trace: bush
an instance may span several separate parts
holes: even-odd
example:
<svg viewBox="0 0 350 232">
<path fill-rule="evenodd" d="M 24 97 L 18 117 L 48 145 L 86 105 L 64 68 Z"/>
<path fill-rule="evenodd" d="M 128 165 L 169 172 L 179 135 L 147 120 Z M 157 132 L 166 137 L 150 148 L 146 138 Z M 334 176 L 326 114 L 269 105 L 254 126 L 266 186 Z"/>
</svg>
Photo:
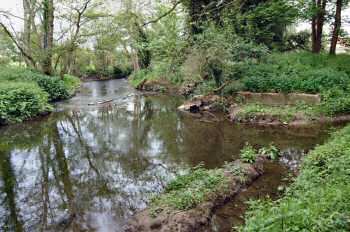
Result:
<svg viewBox="0 0 350 232">
<path fill-rule="evenodd" d="M 255 162 L 258 155 L 258 153 L 251 145 L 247 144 L 246 144 L 244 148 L 240 151 L 240 156 L 241 160 L 247 163 L 253 163 Z"/>
<path fill-rule="evenodd" d="M 69 95 L 73 95 L 76 89 L 79 88 L 79 87 L 81 83 L 80 79 L 77 77 L 69 75 L 64 75 L 64 79 L 63 80 L 65 88 L 68 90 Z"/>
<path fill-rule="evenodd" d="M 347 73 L 347 69 L 342 70 L 342 64 L 337 65 L 333 65 L 334 61 L 327 63 L 323 59 L 321 54 L 321 61 L 316 61 L 314 56 L 312 55 L 301 53 L 302 54 L 273 55 L 268 58 L 266 62 L 257 65 L 253 65 L 243 73 L 244 76 L 243 81 L 245 90 L 256 92 L 294 92 L 315 93 L 319 93 L 325 90 L 336 88 L 345 89 L 350 83 L 350 79 Z"/>
<path fill-rule="evenodd" d="M 0 82 L 0 124 L 5 124 L 13 122 L 19 122 L 29 118 L 37 115 L 40 113 L 50 110 L 50 106 L 48 103 L 48 94 L 38 87 L 38 85 L 34 83 L 30 83 L 8 82 Z"/>
<path fill-rule="evenodd" d="M 39 74 L 37 74 L 33 76 L 32 80 L 36 81 L 39 87 L 41 88 L 49 94 L 49 101 L 56 101 L 66 99 L 70 96 L 69 91 L 66 87 L 63 81 L 58 77 L 52 77 Z"/>
<path fill-rule="evenodd" d="M 64 82 L 58 77 L 52 77 L 41 74 L 27 69 L 16 67 L 2 67 L 0 70 L 0 81 L 21 81 L 19 82 L 27 81 L 31 82 L 32 81 L 36 82 L 40 88 L 41 88 L 49 94 L 49 101 L 56 101 L 65 99 L 70 96 L 70 91 L 66 87 Z"/>
<path fill-rule="evenodd" d="M 309 231 L 318 231 L 322 232 L 335 231 L 350 231 L 350 183 L 349 179 L 350 169 L 350 126 L 347 127 L 333 135 L 330 141 L 312 151 L 305 159 L 301 172 L 296 181 L 287 191 L 285 196 L 281 199 L 275 202 L 269 200 L 265 201 L 253 201 L 251 210 L 247 213 L 246 224 L 241 231 Z"/>
<path fill-rule="evenodd" d="M 284 51 L 288 51 L 300 49 L 307 49 L 309 46 L 310 40 L 310 36 L 311 38 L 310 32 L 306 31 L 301 31 L 301 32 L 289 34 L 286 35 L 284 39 L 285 43 L 283 49 Z"/>
<path fill-rule="evenodd" d="M 332 116 L 339 114 L 341 114 L 348 113 L 350 109 L 350 97 L 349 90 L 339 89 L 340 88 L 336 88 L 329 90 L 325 91 L 321 94 L 322 98 L 322 102 L 320 108 L 321 112 L 322 112 L 327 115 Z"/>
</svg>

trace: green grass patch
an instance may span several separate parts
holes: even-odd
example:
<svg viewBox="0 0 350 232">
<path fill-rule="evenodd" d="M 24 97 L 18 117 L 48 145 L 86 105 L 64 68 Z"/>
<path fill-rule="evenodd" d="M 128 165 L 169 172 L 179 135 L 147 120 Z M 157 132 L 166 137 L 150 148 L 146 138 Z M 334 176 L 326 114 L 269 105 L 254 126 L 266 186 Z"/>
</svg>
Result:
<svg viewBox="0 0 350 232">
<path fill-rule="evenodd" d="M 168 184 L 164 192 L 160 195 L 152 199 L 150 207 L 153 215 L 155 215 L 160 212 L 167 209 L 183 210 L 187 210 L 193 208 L 207 199 L 211 193 L 217 191 L 220 187 L 224 185 L 227 179 L 224 175 L 224 169 L 218 169 L 208 170 L 201 168 L 197 168 L 189 170 L 187 174 L 178 176 L 172 181 Z"/>
<path fill-rule="evenodd" d="M 316 148 L 306 157 L 300 173 L 295 182 L 287 191 L 284 197 L 277 201 L 257 201 L 251 202 L 251 208 L 246 217 L 246 225 L 239 229 L 242 231 L 270 231 L 318 231 L 322 232 L 335 231 L 350 231 L 350 136 L 350 126 L 347 127 L 335 133 L 327 143 Z"/>
<path fill-rule="evenodd" d="M 270 106 L 259 104 L 251 103 L 253 104 L 247 104 L 240 106 L 240 111 L 236 114 L 238 119 L 248 120 L 265 117 L 269 117 L 278 120 L 282 122 L 288 123 L 295 119 L 297 116 L 307 119 L 311 119 L 316 118 L 320 116 L 320 110 L 319 106 L 310 106 L 305 104 L 301 104 L 296 106 Z"/>
</svg>

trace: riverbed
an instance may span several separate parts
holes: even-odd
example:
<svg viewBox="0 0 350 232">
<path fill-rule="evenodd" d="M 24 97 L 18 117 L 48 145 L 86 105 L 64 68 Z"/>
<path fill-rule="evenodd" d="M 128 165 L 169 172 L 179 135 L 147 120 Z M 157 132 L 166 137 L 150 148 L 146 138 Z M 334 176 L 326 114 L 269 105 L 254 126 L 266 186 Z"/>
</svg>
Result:
<svg viewBox="0 0 350 232">
<path fill-rule="evenodd" d="M 168 181 L 185 169 L 201 165 L 207 168 L 216 168 L 239 157 L 239 152 L 247 142 L 255 146 L 265 146 L 272 143 L 284 151 L 299 153 L 308 151 L 316 145 L 324 142 L 328 135 L 328 127 L 317 127 L 288 129 L 284 127 L 256 127 L 233 124 L 226 120 L 215 122 L 205 122 L 179 113 L 176 108 L 184 102 L 181 97 L 161 95 L 146 95 L 136 91 L 128 85 L 127 80 L 85 82 L 74 98 L 57 104 L 53 113 L 47 117 L 15 125 L 0 128 L 0 231 L 58 231 L 119 232 L 128 219 L 136 212 L 145 208 L 152 195 L 160 193 Z M 269 166 L 265 175 L 232 202 L 217 211 L 207 231 L 229 232 L 233 226 L 243 222 L 242 216 L 246 207 L 244 202 L 252 198 L 276 197 L 290 175 L 287 167 L 276 163 Z"/>
</svg>

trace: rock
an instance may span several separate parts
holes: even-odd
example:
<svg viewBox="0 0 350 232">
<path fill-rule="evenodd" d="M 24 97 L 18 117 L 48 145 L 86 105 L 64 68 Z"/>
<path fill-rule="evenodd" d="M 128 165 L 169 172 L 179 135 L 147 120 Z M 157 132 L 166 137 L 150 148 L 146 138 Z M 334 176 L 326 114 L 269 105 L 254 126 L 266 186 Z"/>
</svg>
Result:
<svg viewBox="0 0 350 232">
<path fill-rule="evenodd" d="M 185 111 L 193 113 L 199 113 L 204 111 L 213 112 L 217 112 L 221 110 L 221 104 L 220 106 L 221 101 L 221 97 L 216 95 L 210 95 L 204 96 L 201 95 L 193 97 L 191 100 L 185 102 L 184 104 L 177 108 L 181 111 Z"/>
<path fill-rule="evenodd" d="M 292 93 L 288 94 L 280 93 L 263 93 L 243 92 L 239 92 L 237 93 L 237 97 L 239 100 L 240 98 L 243 103 L 257 103 L 271 106 L 292 105 L 296 105 L 301 102 L 303 102 L 307 104 L 319 104 L 321 101 L 320 95 L 314 94 Z"/>
</svg>

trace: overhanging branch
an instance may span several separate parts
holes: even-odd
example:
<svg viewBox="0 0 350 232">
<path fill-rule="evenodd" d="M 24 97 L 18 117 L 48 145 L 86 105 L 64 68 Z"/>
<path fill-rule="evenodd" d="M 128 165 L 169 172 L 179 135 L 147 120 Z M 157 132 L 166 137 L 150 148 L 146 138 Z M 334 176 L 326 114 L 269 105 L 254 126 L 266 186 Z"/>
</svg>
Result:
<svg viewBox="0 0 350 232">
<path fill-rule="evenodd" d="M 177 6 L 182 2 L 179 1 L 175 2 L 172 8 L 168 11 L 163 14 L 157 18 L 144 23 L 143 26 L 146 26 L 153 23 L 157 23 L 158 21 L 172 13 L 177 7 Z"/>
</svg>

